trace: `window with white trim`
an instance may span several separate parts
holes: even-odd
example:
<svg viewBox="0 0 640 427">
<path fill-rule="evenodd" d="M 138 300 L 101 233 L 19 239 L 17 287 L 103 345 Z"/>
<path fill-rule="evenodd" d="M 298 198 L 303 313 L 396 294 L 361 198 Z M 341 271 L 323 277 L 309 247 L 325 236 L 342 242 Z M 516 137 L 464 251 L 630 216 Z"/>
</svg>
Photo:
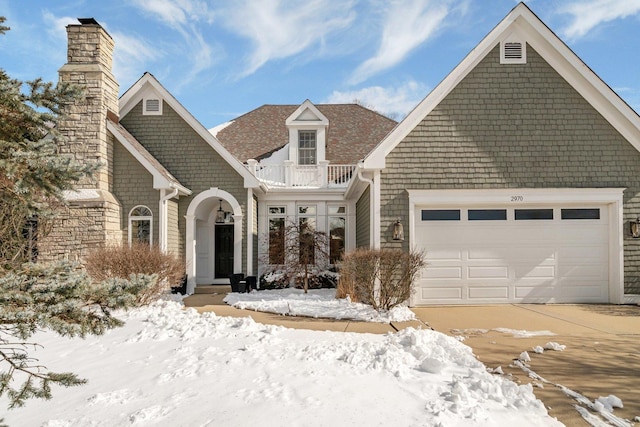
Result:
<svg viewBox="0 0 640 427">
<path fill-rule="evenodd" d="M 298 164 L 303 165 L 315 165 L 317 162 L 317 152 L 316 147 L 317 135 L 316 131 L 300 130 L 298 133 Z"/>
<path fill-rule="evenodd" d="M 153 217 L 151 210 L 148 207 L 141 205 L 135 207 L 130 211 L 128 225 L 128 238 L 129 244 L 140 243 L 145 243 L 151 245 L 153 237 L 152 233 Z"/>
<path fill-rule="evenodd" d="M 330 264 L 335 264 L 340 261 L 345 249 L 346 210 L 346 206 L 328 206 L 328 219 L 329 241 L 329 254 Z"/>
<path fill-rule="evenodd" d="M 268 206 L 268 228 L 269 232 L 268 241 L 269 264 L 284 264 L 285 248 L 285 231 L 286 207 L 282 206 Z"/>
<path fill-rule="evenodd" d="M 316 215 L 317 211 L 315 205 L 309 205 L 305 206 L 298 206 L 298 230 L 299 234 L 298 238 L 299 242 L 299 251 L 298 256 L 299 263 L 315 264 L 315 243 Z"/>
</svg>

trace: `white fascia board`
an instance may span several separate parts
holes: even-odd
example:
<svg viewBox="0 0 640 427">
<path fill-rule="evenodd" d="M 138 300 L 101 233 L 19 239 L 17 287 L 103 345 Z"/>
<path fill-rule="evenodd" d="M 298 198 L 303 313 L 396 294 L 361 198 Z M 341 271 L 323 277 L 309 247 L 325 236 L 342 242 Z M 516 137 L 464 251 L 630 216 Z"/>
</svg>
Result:
<svg viewBox="0 0 640 427">
<path fill-rule="evenodd" d="M 526 36 L 527 42 L 598 112 L 640 152 L 640 116 L 612 89 L 596 74 L 563 42 L 545 25 L 540 20 L 526 20 L 519 24 Z"/>
<path fill-rule="evenodd" d="M 185 187 L 169 180 L 148 161 L 139 151 L 132 147 L 129 142 L 111 122 L 107 121 L 107 128 L 121 144 L 153 177 L 153 189 L 177 189 L 180 195 L 189 195 L 193 192 Z"/>
<path fill-rule="evenodd" d="M 517 206 L 535 204 L 561 204 L 566 205 L 574 203 L 610 203 L 620 201 L 625 188 L 510 188 L 508 189 L 488 189 L 464 190 L 450 189 L 428 190 L 407 190 L 411 202 L 415 205 L 512 205 Z"/>
<path fill-rule="evenodd" d="M 328 126 L 329 122 L 328 120 L 318 109 L 311 101 L 307 99 L 287 118 L 285 122 L 286 126 L 316 126 L 321 127 Z M 296 119 L 308 108 L 318 119 L 317 121 L 302 120 L 298 121 Z"/>
<path fill-rule="evenodd" d="M 159 94 L 161 99 L 165 102 L 186 122 L 190 125 L 193 130 L 217 152 L 238 174 L 244 178 L 244 184 L 245 188 L 255 188 L 260 187 L 260 182 L 254 175 L 219 142 L 217 138 L 210 133 L 176 98 L 163 87 L 153 75 L 146 73 L 120 98 L 120 112 L 122 116 L 126 115 L 142 98 L 146 89 L 145 86 L 149 85 Z"/>
<path fill-rule="evenodd" d="M 384 169 L 386 165 L 386 156 L 440 103 L 497 44 L 501 35 L 507 30 L 515 18 L 510 14 L 493 29 L 445 78 L 442 82 L 437 85 L 384 139 L 364 158 L 364 169 Z"/>
<path fill-rule="evenodd" d="M 385 167 L 386 157 L 475 67 L 498 43 L 508 36 L 517 33 L 539 54 L 640 152 L 640 116 L 630 107 L 605 83 L 525 5 L 521 3 L 511 11 L 463 60 L 431 93 L 408 114 L 406 118 L 381 141 L 364 160 L 364 168 L 369 169 L 381 169 Z"/>
</svg>

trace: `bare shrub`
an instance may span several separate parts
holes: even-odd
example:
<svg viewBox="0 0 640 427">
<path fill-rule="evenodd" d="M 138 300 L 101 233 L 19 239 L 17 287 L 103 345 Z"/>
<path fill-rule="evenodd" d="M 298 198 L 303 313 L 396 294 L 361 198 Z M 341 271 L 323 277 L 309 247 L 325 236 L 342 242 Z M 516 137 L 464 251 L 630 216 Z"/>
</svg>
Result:
<svg viewBox="0 0 640 427">
<path fill-rule="evenodd" d="M 95 281 L 101 282 L 111 278 L 128 278 L 133 274 L 156 275 L 158 279 L 155 286 L 149 288 L 138 295 L 137 304 L 146 305 L 157 299 L 160 295 L 168 292 L 172 286 L 178 286 L 185 273 L 184 262 L 174 255 L 163 253 L 157 246 L 153 246 L 143 243 L 135 243 L 130 246 L 126 244 L 109 246 L 91 251 L 85 259 L 85 267 L 90 277 Z"/>
<path fill-rule="evenodd" d="M 326 233 L 315 229 L 315 223 L 308 218 L 302 217 L 298 222 L 291 220 L 275 225 L 262 238 L 264 245 L 269 249 L 260 256 L 263 263 L 268 266 L 264 274 L 265 280 L 260 279 L 261 288 L 263 281 L 267 289 L 288 287 L 292 282 L 295 287 L 302 288 L 306 294 L 308 289 L 322 287 L 323 279 L 319 277 L 327 270 L 330 258 L 328 250 L 328 237 Z M 284 283 L 285 278 L 290 282 Z"/>
<path fill-rule="evenodd" d="M 344 255 L 340 267 L 340 277 L 338 283 L 336 294 L 336 298 L 344 298 L 348 295 L 353 302 L 360 302 L 370 304 L 374 296 L 373 292 L 375 285 L 377 274 L 379 251 L 359 248 L 352 252 Z"/>
<path fill-rule="evenodd" d="M 411 296 L 413 289 L 413 283 L 417 275 L 425 264 L 423 252 L 405 252 L 400 250 L 383 249 L 379 250 L 359 249 L 344 256 L 341 268 L 341 273 L 336 294 L 337 298 L 344 298 L 347 294 L 352 301 L 370 304 L 377 310 L 388 310 L 408 300 Z"/>
</svg>

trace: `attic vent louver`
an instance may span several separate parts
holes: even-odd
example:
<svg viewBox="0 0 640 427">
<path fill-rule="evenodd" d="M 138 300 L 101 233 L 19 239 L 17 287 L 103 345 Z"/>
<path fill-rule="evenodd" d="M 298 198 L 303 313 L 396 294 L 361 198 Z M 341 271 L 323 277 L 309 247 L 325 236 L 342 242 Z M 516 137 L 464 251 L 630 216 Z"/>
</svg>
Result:
<svg viewBox="0 0 640 427">
<path fill-rule="evenodd" d="M 143 114 L 148 115 L 161 115 L 162 113 L 161 104 L 161 100 L 156 98 L 150 98 L 144 100 L 144 109 Z"/>
<path fill-rule="evenodd" d="M 500 62 L 503 64 L 526 64 L 526 47 L 525 43 L 518 41 L 512 41 L 506 42 L 506 41 L 501 43 L 501 55 Z"/>
<path fill-rule="evenodd" d="M 504 55 L 505 59 L 521 59 L 522 57 L 522 44 L 520 43 L 505 43 L 504 51 Z"/>
</svg>

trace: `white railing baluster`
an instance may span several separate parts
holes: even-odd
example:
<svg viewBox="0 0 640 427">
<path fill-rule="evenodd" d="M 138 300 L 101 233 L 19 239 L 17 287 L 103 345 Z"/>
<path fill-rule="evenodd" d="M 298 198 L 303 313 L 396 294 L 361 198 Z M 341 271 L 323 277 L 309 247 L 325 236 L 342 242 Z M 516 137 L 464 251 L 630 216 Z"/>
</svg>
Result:
<svg viewBox="0 0 640 427">
<path fill-rule="evenodd" d="M 248 162 L 247 168 L 261 181 L 269 187 L 278 187 L 285 188 L 289 187 L 336 188 L 342 188 L 347 187 L 355 171 L 356 165 L 334 165 L 323 162 L 318 165 L 295 165 L 292 161 L 288 160 L 281 164 L 260 164 L 254 161 Z"/>
</svg>

